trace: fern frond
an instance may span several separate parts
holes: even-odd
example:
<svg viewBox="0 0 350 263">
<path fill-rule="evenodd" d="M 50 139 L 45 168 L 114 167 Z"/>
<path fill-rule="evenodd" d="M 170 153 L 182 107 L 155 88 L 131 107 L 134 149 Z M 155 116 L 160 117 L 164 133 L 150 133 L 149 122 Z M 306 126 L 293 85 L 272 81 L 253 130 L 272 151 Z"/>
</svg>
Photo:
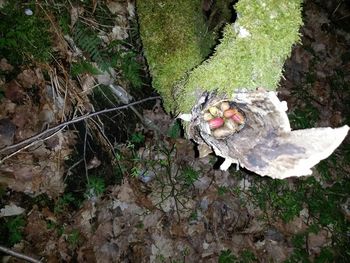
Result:
<svg viewBox="0 0 350 263">
<path fill-rule="evenodd" d="M 73 37 L 75 42 L 84 52 L 88 53 L 91 59 L 97 63 L 99 68 L 103 71 L 105 71 L 109 69 L 112 65 L 108 56 L 106 56 L 102 50 L 101 43 L 102 45 L 102 40 L 98 37 L 96 33 L 81 23 L 77 23 L 77 24 L 74 31 Z"/>
<path fill-rule="evenodd" d="M 90 63 L 85 61 L 82 61 L 78 63 L 73 63 L 71 69 L 71 73 L 74 78 L 80 74 L 87 73 L 89 73 L 93 75 L 97 75 L 102 73 L 97 69 Z"/>
</svg>

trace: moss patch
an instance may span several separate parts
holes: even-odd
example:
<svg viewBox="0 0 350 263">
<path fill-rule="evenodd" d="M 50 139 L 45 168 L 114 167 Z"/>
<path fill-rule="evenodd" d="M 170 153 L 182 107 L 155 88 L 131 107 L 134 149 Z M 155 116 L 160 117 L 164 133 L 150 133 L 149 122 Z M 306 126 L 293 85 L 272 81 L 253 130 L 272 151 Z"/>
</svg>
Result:
<svg viewBox="0 0 350 263">
<path fill-rule="evenodd" d="M 39 7 L 35 5 L 35 1 L 27 1 L 27 4 L 17 0 L 15 1 L 8 1 L 0 10 L 0 54 L 6 57 L 12 65 L 20 65 L 26 61 L 33 61 L 48 62 L 51 60 L 52 42 L 49 30 L 49 24 L 45 19 L 43 12 Z M 33 12 L 33 15 L 26 15 L 25 10 Z"/>
<path fill-rule="evenodd" d="M 214 33 L 206 33 L 206 22 L 201 9 L 200 0 L 188 0 L 174 1 L 168 0 L 160 2 L 155 0 L 138 0 L 137 5 L 140 24 L 140 30 L 145 52 L 153 79 L 153 85 L 160 93 L 164 99 L 166 109 L 178 112 L 189 112 L 198 98 L 198 92 L 215 91 L 232 97 L 235 90 L 240 88 L 253 89 L 260 87 L 270 90 L 276 90 L 282 74 L 283 64 L 291 52 L 292 45 L 300 40 L 299 28 L 302 24 L 301 13 L 301 0 L 282 1 L 274 0 L 240 0 L 235 7 L 239 17 L 234 24 L 225 26 L 223 37 L 220 44 L 216 47 L 214 55 L 197 67 L 210 52 L 210 47 L 213 43 Z"/>
<path fill-rule="evenodd" d="M 179 81 L 185 74 L 203 61 L 210 51 L 210 47 L 214 44 L 214 39 L 213 34 L 208 33 L 203 13 L 201 9 L 201 0 L 181 0 L 177 1 L 169 0 L 160 1 L 156 0 L 139 0 L 137 3 L 137 8 L 140 24 L 140 31 L 143 43 L 145 53 L 153 79 L 153 86 L 163 97 L 165 104 L 167 110 L 174 110 L 174 99 L 172 93 L 172 89 L 177 81 Z"/>
<path fill-rule="evenodd" d="M 282 2 L 277 0 L 265 0 L 261 1 L 242 0 L 235 6 L 239 17 L 234 25 L 226 25 L 224 32 L 224 36 L 221 42 L 218 46 L 214 55 L 191 73 L 187 82 L 178 93 L 180 95 L 177 101 L 179 111 L 184 112 L 189 112 L 197 99 L 195 95 L 196 90 L 208 91 L 212 91 L 216 90 L 220 93 L 224 93 L 228 95 L 233 95 L 235 89 L 241 88 L 254 89 L 258 87 L 263 87 L 269 90 L 275 90 L 281 77 L 284 62 L 291 52 L 292 45 L 300 40 L 299 28 L 302 24 L 301 13 L 301 0 L 286 1 Z"/>
</svg>

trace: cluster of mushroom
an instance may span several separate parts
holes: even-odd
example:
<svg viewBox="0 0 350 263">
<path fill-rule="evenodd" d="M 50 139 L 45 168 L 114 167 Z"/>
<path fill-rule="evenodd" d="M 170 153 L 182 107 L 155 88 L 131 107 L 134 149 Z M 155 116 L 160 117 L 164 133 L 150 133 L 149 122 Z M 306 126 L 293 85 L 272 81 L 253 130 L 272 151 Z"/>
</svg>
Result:
<svg viewBox="0 0 350 263">
<path fill-rule="evenodd" d="M 231 106 L 229 102 L 225 101 L 209 107 L 203 114 L 203 119 L 208 123 L 212 136 L 218 139 L 222 139 L 239 131 L 244 127 L 245 121 L 243 114 L 235 107 Z"/>
</svg>

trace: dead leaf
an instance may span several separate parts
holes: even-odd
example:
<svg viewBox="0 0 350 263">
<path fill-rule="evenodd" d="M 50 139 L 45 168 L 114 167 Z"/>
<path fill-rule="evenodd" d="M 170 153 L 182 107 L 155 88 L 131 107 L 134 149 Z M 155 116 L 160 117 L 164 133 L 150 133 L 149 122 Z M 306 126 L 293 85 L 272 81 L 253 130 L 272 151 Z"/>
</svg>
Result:
<svg viewBox="0 0 350 263">
<path fill-rule="evenodd" d="M 211 148 L 206 144 L 200 144 L 199 146 L 198 144 L 199 158 L 203 158 L 207 156 L 211 153 L 213 152 Z"/>
<path fill-rule="evenodd" d="M 33 166 L 24 166 L 18 169 L 14 170 L 14 175 L 17 180 L 22 181 L 28 181 L 32 180 L 32 179 L 34 175 L 33 170 Z"/>
<path fill-rule="evenodd" d="M 73 6 L 70 11 L 71 27 L 72 29 L 78 20 L 80 15 L 83 14 L 84 10 L 84 8 L 80 6 L 77 7 Z"/>
<path fill-rule="evenodd" d="M 27 69 L 20 73 L 17 77 L 18 82 L 22 85 L 22 87 L 26 89 L 30 88 L 39 81 L 38 80 L 36 73 L 36 72 L 30 69 Z"/>
<path fill-rule="evenodd" d="M 274 262 L 283 262 L 288 258 L 292 251 L 292 249 L 287 247 L 284 245 L 275 241 L 269 240 L 267 240 L 265 246 L 265 248 L 269 258 L 270 259 Z"/>
<path fill-rule="evenodd" d="M 128 33 L 126 29 L 119 26 L 114 26 L 112 30 L 112 34 L 111 32 L 110 36 L 113 40 L 117 39 L 115 40 L 123 40 L 129 37 Z"/>
<path fill-rule="evenodd" d="M 95 78 L 92 76 L 88 74 L 85 74 L 81 76 L 81 80 L 80 82 L 83 90 L 86 94 L 90 94 L 93 90 L 93 89 L 96 85 L 95 82 Z"/>
<path fill-rule="evenodd" d="M 101 162 L 95 155 L 89 162 L 87 166 L 88 171 L 89 169 L 93 169 L 99 167 L 101 164 Z"/>
<path fill-rule="evenodd" d="M 46 126 L 52 123 L 55 119 L 55 115 L 50 105 L 46 103 L 42 106 L 41 112 L 40 110 L 38 118 L 40 124 L 39 125 L 39 129 L 41 129 L 41 130 Z"/>
<path fill-rule="evenodd" d="M 15 204 L 11 204 L 9 205 L 5 205 L 5 207 L 0 210 L 0 218 L 2 217 L 13 216 L 22 214 L 25 210 L 24 208 L 20 207 Z"/>
<path fill-rule="evenodd" d="M 14 141 L 14 137 L 16 130 L 16 126 L 8 119 L 0 119 L 0 148 L 2 148 L 6 146 L 12 145 Z"/>
<path fill-rule="evenodd" d="M 5 85 L 4 90 L 5 97 L 13 102 L 20 102 L 24 99 L 25 95 L 25 94 L 22 87 L 16 80 L 13 80 L 11 81 Z"/>
<path fill-rule="evenodd" d="M 2 103 L 0 105 L 0 114 L 1 118 L 7 118 L 16 111 L 15 110 L 15 109 L 17 105 L 10 100 L 6 98 L 5 97 L 2 101 Z"/>
<path fill-rule="evenodd" d="M 37 108 L 33 107 L 29 104 L 24 104 L 26 105 L 20 105 L 15 108 L 15 112 L 12 118 L 12 122 L 17 126 L 16 139 L 19 140 L 25 139 L 29 137 L 35 133 L 34 129 L 37 127 L 38 120 L 37 117 Z M 29 134 L 29 136 L 25 138 L 25 134 Z"/>
<path fill-rule="evenodd" d="M 83 233 L 86 238 L 90 239 L 93 232 L 93 226 L 92 224 L 93 220 L 96 216 L 96 208 L 95 203 L 91 202 L 92 201 L 87 201 L 75 216 L 75 222 L 79 227 L 81 233 Z"/>
<path fill-rule="evenodd" d="M 8 63 L 7 59 L 3 58 L 0 61 L 0 70 L 6 72 L 12 71 L 13 70 L 13 66 Z"/>
<path fill-rule="evenodd" d="M 51 235 L 48 230 L 47 228 L 47 224 L 43 217 L 41 213 L 35 205 L 33 209 L 27 218 L 27 223 L 25 227 L 24 232 L 26 236 L 26 240 L 33 243 L 37 250 L 42 250 L 44 249 L 46 245 L 46 241 Z"/>
<path fill-rule="evenodd" d="M 135 17 L 135 2 L 131 0 L 129 0 L 127 4 L 127 10 L 129 14 L 129 18 L 131 18 L 131 19 Z"/>
<path fill-rule="evenodd" d="M 107 6 L 109 10 L 112 14 L 118 14 L 122 15 L 127 13 L 126 12 L 125 5 L 116 1 L 108 1 Z"/>
<path fill-rule="evenodd" d="M 324 230 L 322 230 L 317 233 L 318 234 L 312 233 L 311 232 L 308 236 L 308 246 L 310 253 L 317 254 L 319 254 L 321 251 L 322 247 L 330 245 L 331 241 L 331 235 L 328 231 Z"/>
<path fill-rule="evenodd" d="M 77 253 L 77 259 L 78 263 L 85 263 L 87 262 L 92 263 L 97 262 L 93 249 L 94 248 L 83 246 L 81 247 L 80 247 Z"/>
</svg>

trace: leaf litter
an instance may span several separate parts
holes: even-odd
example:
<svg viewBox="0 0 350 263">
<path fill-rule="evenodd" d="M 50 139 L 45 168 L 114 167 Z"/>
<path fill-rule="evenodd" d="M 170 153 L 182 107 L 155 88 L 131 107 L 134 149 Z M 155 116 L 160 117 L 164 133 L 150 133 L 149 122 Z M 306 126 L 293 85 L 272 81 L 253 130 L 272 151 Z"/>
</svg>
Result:
<svg viewBox="0 0 350 263">
<path fill-rule="evenodd" d="M 220 171 L 212 168 L 220 161 L 210 154 L 198 160 L 192 143 L 184 139 L 164 136 L 174 122 L 157 103 L 152 110 L 144 110 L 144 117 L 153 122 L 159 129 L 158 133 L 146 127 L 136 128 L 135 132 L 145 135 L 145 141 L 139 147 L 129 143 L 117 143 L 119 157 L 116 161 L 119 172 L 126 175 L 120 184 L 111 184 L 105 189 L 104 194 L 93 199 L 85 199 L 76 207 L 67 201 L 60 208 L 64 213 L 55 212 L 51 204 L 35 204 L 28 210 L 14 192 L 22 192 L 32 197 L 45 195 L 56 200 L 62 199 L 66 186 L 64 177 L 68 174 L 66 162 L 80 139 L 78 133 L 72 130 L 60 131 L 51 138 L 39 142 L 0 164 L 0 184 L 8 186 L 7 196 L 1 203 L 1 218 L 25 213 L 26 221 L 23 239 L 12 248 L 31 256 L 40 256 L 51 262 L 65 261 L 70 262 L 233 262 L 233 258 L 240 258 L 242 262 L 283 262 L 292 258 L 296 259 L 306 251 L 306 259 L 311 261 L 323 255 L 325 248 L 331 248 L 336 226 L 326 222 L 319 230 L 310 231 L 310 226 L 317 225 L 318 218 L 311 216 L 313 207 L 305 204 L 294 212 L 289 221 L 279 217 L 288 205 L 288 200 L 280 199 L 278 195 L 287 196 L 287 192 L 273 193 L 258 200 L 257 195 L 270 181 L 262 181 L 244 171 Z M 304 125 L 303 118 L 313 121 L 319 126 L 336 126 L 349 120 L 346 115 L 350 110 L 336 100 L 346 100 L 346 91 L 340 89 L 335 69 L 341 69 L 344 73 L 349 67 L 349 61 L 344 61 L 339 54 L 345 54 L 350 37 L 344 30 L 336 28 L 325 30 L 325 26 L 332 27 L 326 7 L 308 1 L 305 6 L 305 25 L 302 29 L 303 44 L 294 47 L 291 59 L 287 61 L 285 68 L 285 79 L 281 82 L 280 96 L 287 101 L 291 113 L 295 114 L 295 125 Z M 76 110 L 82 113 L 90 112 L 94 107 L 88 94 L 92 94 L 96 84 L 96 78 L 90 73 L 81 74 L 79 80 L 71 79 L 67 69 L 49 68 L 49 78 L 43 74 L 44 68 L 36 66 L 20 70 L 11 80 L 1 78 L 3 95 L 0 105 L 0 147 L 5 147 L 26 139 L 64 120 Z M 110 33 L 100 37 L 108 41 L 127 39 L 130 33 L 127 29 L 135 11 L 133 1 L 109 1 L 107 7 L 116 17 Z M 68 61 L 77 60 L 82 54 L 67 47 L 66 36 L 56 29 L 57 49 L 60 55 Z M 100 156 L 93 154 L 87 162 L 86 169 L 93 173 L 106 164 Z M 70 10 L 71 26 L 75 25 L 86 10 L 80 6 L 72 6 Z M 348 193 L 340 208 L 349 225 L 349 201 Z M 0 69 L 4 72 L 11 72 L 15 69 L 5 58 L 1 58 Z M 286 191 L 298 187 L 298 182 L 288 178 Z M 323 182 L 322 172 L 314 170 L 315 179 Z M 299 116 L 295 113 L 301 108 L 306 111 L 306 116 Z M 343 83 L 349 82 L 349 75 L 341 76 Z M 328 175 L 336 180 L 338 175 L 333 171 Z M 308 88 L 307 93 L 300 88 L 299 83 Z M 317 109 L 318 116 L 312 115 L 312 109 Z M 268 202 L 277 199 L 277 205 Z M 336 183 L 328 180 L 328 186 Z M 219 261 L 226 256 L 227 261 Z M 339 90 L 335 90 L 335 81 Z"/>
</svg>

